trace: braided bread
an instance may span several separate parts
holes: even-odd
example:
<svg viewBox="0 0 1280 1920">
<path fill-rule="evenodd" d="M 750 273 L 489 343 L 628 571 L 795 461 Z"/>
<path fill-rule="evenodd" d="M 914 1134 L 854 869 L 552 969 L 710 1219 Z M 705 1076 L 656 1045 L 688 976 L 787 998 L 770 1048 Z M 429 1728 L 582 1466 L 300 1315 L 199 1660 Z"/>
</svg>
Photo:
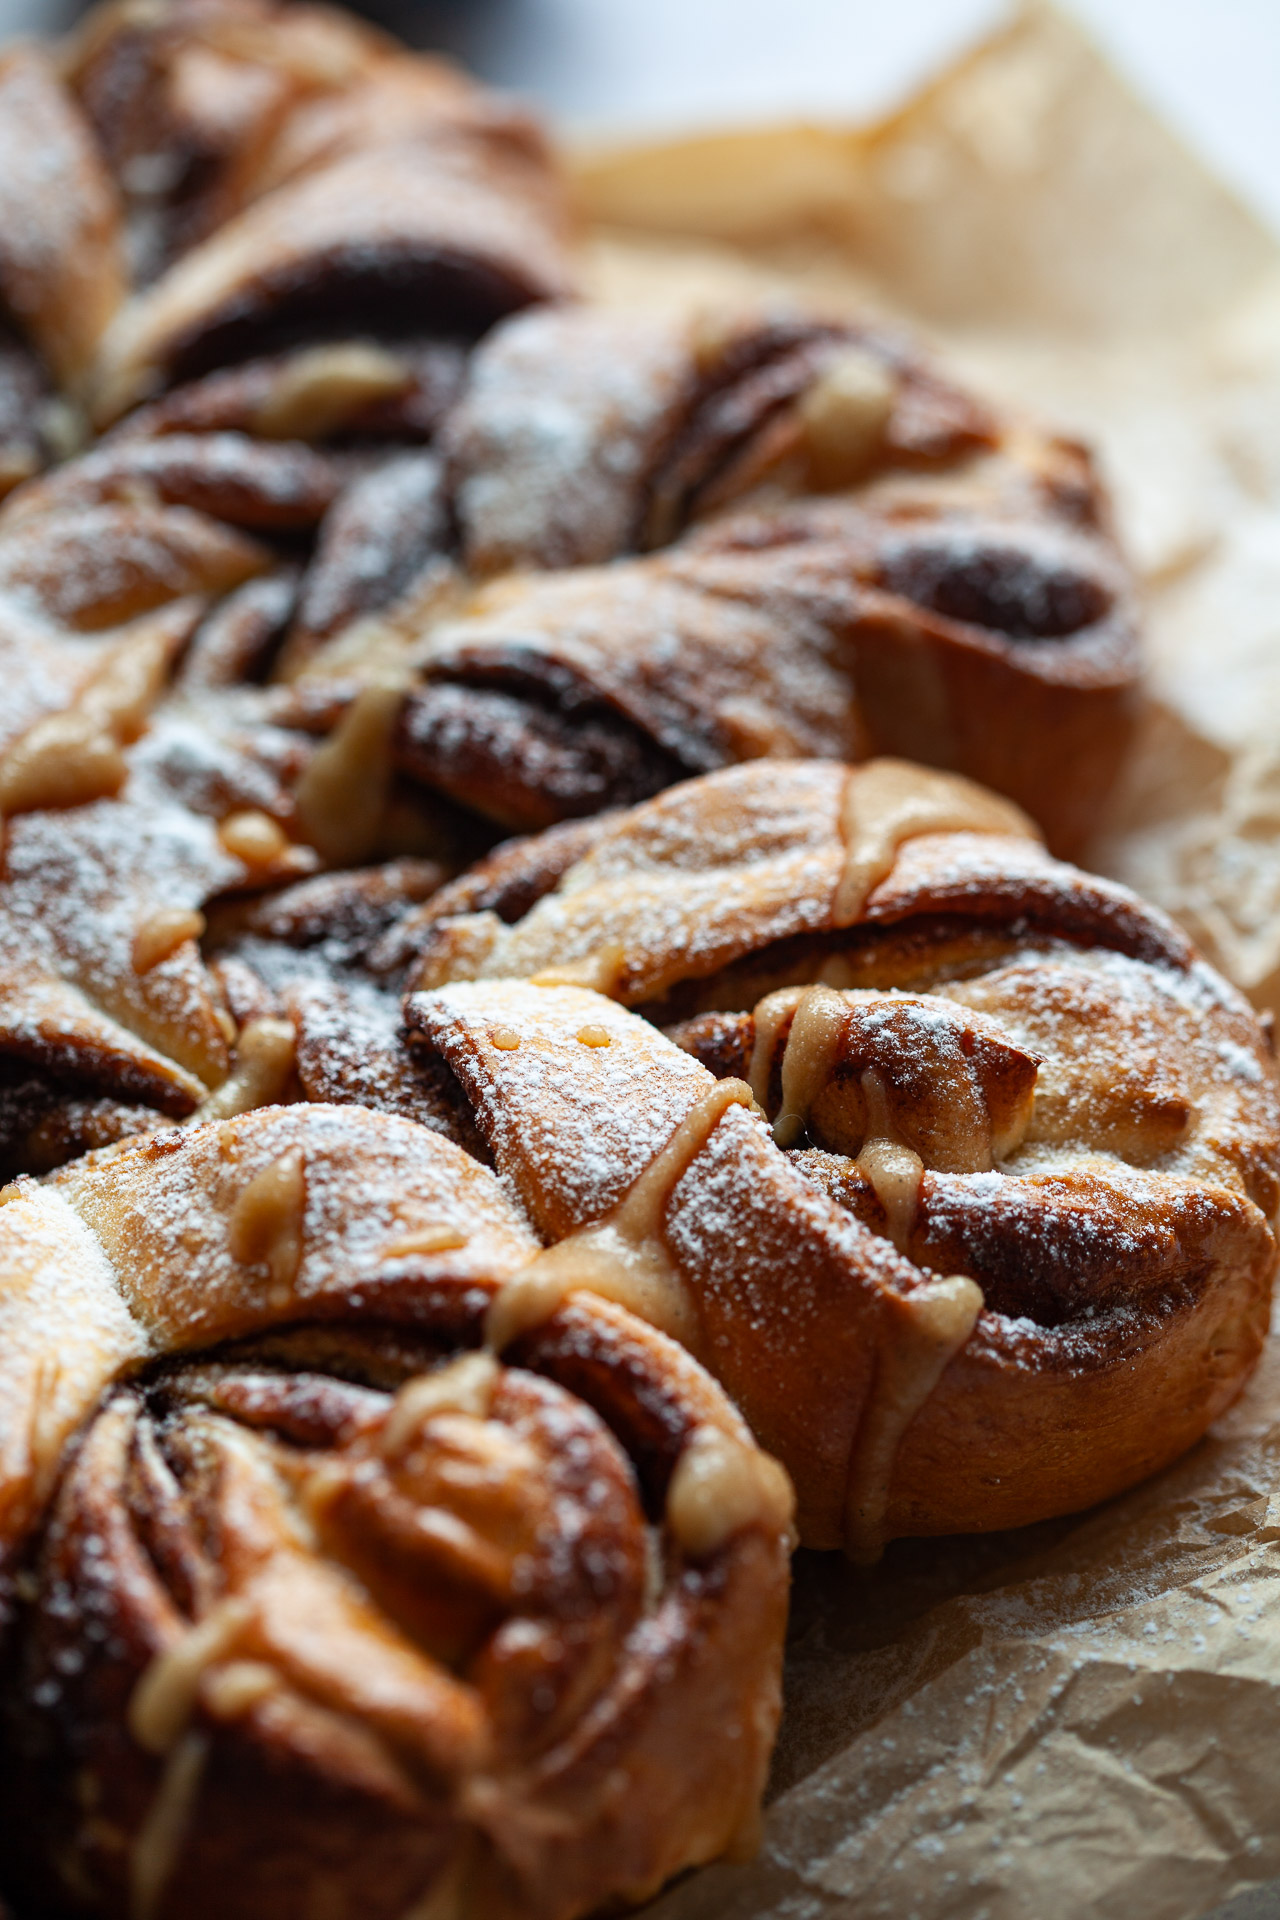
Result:
<svg viewBox="0 0 1280 1920">
<path fill-rule="evenodd" d="M 296 762 L 273 816 L 332 863 L 360 861 L 389 844 L 466 861 L 496 826 L 526 830 L 638 800 L 684 776 L 757 755 L 899 753 L 960 768 L 1019 798 L 1065 847 L 1094 827 L 1130 730 L 1137 658 L 1132 597 L 1087 452 L 978 403 L 890 334 L 863 324 L 754 312 L 669 321 L 560 305 L 571 284 L 563 200 L 538 129 L 440 63 L 410 57 L 344 17 L 260 0 L 176 0 L 144 16 L 124 3 L 95 12 L 60 56 L 23 49 L 0 67 L 0 143 L 6 157 L 0 367 L 0 643 L 13 696 L 0 723 L 0 811 L 9 815 L 117 795 L 128 781 L 124 752 L 147 722 L 179 713 L 215 730 L 251 721 L 291 731 Z"/>
<path fill-rule="evenodd" d="M 996 415 L 941 378 L 897 340 L 867 326 L 774 318 L 683 322 L 540 309 L 504 322 L 479 349 L 467 390 L 442 431 L 464 559 L 473 575 L 493 579 L 452 622 L 442 622 L 424 655 L 427 688 L 412 697 L 404 724 L 406 764 L 519 829 L 636 798 L 676 777 L 762 754 L 853 756 L 890 752 L 959 769 L 1018 798 L 1061 846 L 1078 846 L 1095 825 L 1129 735 L 1136 657 L 1131 597 L 1110 536 L 1106 505 L 1084 449 Z M 581 728 L 609 708 L 649 741 L 643 766 Z M 580 718 L 574 734 L 516 714 L 530 705 Z"/>
<path fill-rule="evenodd" d="M 555 879 L 537 842 L 511 850 L 410 914 L 397 938 L 418 948 L 405 1015 L 413 1037 L 450 1070 L 455 1098 L 546 1239 L 562 1244 L 557 1276 L 619 1296 L 677 1334 L 716 1373 L 796 1482 L 802 1539 L 868 1557 L 893 1535 L 1007 1527 L 1084 1506 L 1138 1480 L 1188 1447 L 1239 1391 L 1261 1352 L 1276 1252 L 1271 1222 L 1280 1193 L 1280 1115 L 1267 1045 L 1248 1005 L 1199 960 L 1173 925 L 1125 890 L 1051 860 L 1011 805 L 953 778 L 881 760 L 851 771 L 824 763 L 760 763 L 693 781 L 607 823 Z"/>
<path fill-rule="evenodd" d="M 170 1134 L 8 1191 L 1 1212 L 0 1566 L 13 1650 L 5 1707 L 7 1881 L 36 1911 L 144 1915 L 325 1911 L 393 1917 L 432 1899 L 485 1915 L 568 1916 L 648 1894 L 673 1872 L 750 1840 L 778 1712 L 790 1491 L 711 1380 L 669 1340 L 610 1304 L 582 1296 L 496 1354 L 484 1336 L 502 1282 L 527 1264 L 538 1244 L 492 1174 L 419 1126 L 350 1108 L 294 1105 Z"/>
<path fill-rule="evenodd" d="M 792 1493 L 801 1537 L 869 1560 L 895 1535 L 1009 1526 L 1094 1502 L 1175 1457 L 1238 1392 L 1258 1355 L 1274 1267 L 1280 1116 L 1264 1040 L 1250 1012 L 1159 914 L 1053 858 L 1093 830 L 1129 739 L 1138 666 L 1133 596 L 1088 451 L 978 402 L 881 326 L 783 312 L 654 317 L 575 305 L 567 207 L 543 136 L 518 110 L 339 14 L 267 0 L 122 0 L 91 14 L 67 46 L 0 60 L 0 1179 L 0 1468 L 4 1895 L 42 1913 L 575 1916 L 645 1898 L 674 1873 L 749 1843 L 775 1728 Z"/>
<path fill-rule="evenodd" d="M 884 332 L 860 324 L 748 313 L 669 321 L 553 304 L 571 282 L 560 190 L 537 128 L 442 65 L 408 56 L 344 17 L 255 0 L 184 0 L 143 15 L 125 5 L 93 13 L 62 53 L 15 52 L 0 73 L 0 139 L 11 146 L 0 294 L 16 328 L 0 363 L 0 650 L 8 696 L 0 722 L 0 1174 L 43 1170 L 168 1118 L 225 1115 L 296 1088 L 280 1005 L 233 960 L 209 968 L 209 924 L 253 896 L 345 866 L 352 911 L 391 918 L 491 845 L 497 826 L 537 827 L 638 800 L 687 774 L 762 753 L 855 756 L 884 745 L 966 767 L 1025 800 L 1062 843 L 1088 832 L 1127 738 L 1136 657 L 1130 595 L 1087 453 L 985 408 Z M 360 982 L 358 1013 L 410 1118 L 431 1110 L 387 1039 L 393 1004 Z"/>
</svg>

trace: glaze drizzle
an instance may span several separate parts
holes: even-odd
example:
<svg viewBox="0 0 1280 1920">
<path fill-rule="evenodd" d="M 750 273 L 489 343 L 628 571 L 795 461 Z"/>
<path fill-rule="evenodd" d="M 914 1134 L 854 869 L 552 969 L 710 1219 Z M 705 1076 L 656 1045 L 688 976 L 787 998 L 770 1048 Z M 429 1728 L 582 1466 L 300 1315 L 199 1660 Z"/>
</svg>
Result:
<svg viewBox="0 0 1280 1920">
<path fill-rule="evenodd" d="M 661 1224 L 670 1195 L 731 1105 L 755 1106 L 751 1088 L 741 1080 L 727 1079 L 711 1085 L 679 1123 L 661 1151 L 611 1212 L 548 1248 L 508 1281 L 492 1299 L 486 1323 L 486 1346 L 499 1352 L 522 1333 L 550 1317 L 567 1295 L 580 1288 L 620 1303 L 696 1352 L 698 1322 L 684 1282 L 662 1239 Z"/>
</svg>

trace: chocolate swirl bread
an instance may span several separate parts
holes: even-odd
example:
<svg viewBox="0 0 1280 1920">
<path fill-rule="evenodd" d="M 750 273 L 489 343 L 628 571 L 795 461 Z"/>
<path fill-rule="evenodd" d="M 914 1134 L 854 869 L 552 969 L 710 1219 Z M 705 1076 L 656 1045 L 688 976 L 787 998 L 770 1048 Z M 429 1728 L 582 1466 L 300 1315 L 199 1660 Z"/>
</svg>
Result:
<svg viewBox="0 0 1280 1920">
<path fill-rule="evenodd" d="M 1062 847 L 1078 847 L 1095 824 L 1130 731 L 1136 660 L 1133 606 L 1087 451 L 983 407 L 892 337 L 869 326 L 764 316 L 676 322 L 580 311 L 535 311 L 502 324 L 477 353 L 465 393 L 442 432 L 463 555 L 471 574 L 489 582 L 423 652 L 427 688 L 413 696 L 404 723 L 405 754 L 456 796 L 520 828 L 639 797 L 678 776 L 761 755 L 854 757 L 885 751 L 960 770 L 1018 798 Z M 611 713 L 611 754 L 598 731 Z"/>
<path fill-rule="evenodd" d="M 412 1909 L 558 1920 L 645 1897 L 677 1870 L 751 1843 L 778 1711 L 791 1490 L 715 1385 L 674 1343 L 610 1303 L 582 1296 L 514 1336 L 503 1297 L 539 1246 L 494 1175 L 420 1126 L 354 1109 L 294 1105 L 167 1135 L 6 1192 L 0 1211 L 0 1582 L 7 1624 L 3 1742 L 6 1888 L 30 1914 L 210 1915 L 320 1912 L 390 1920 Z"/>
<path fill-rule="evenodd" d="M 6 697 L 0 717 L 0 1053 L 0 1164 L 37 1169 L 197 1106 L 218 1088 L 228 1114 L 280 1090 L 291 1069 L 278 1027 L 241 1035 L 195 944 L 210 896 L 270 886 L 385 839 L 461 854 L 485 841 L 442 814 L 397 821 L 385 740 L 399 700 L 350 678 L 309 695 L 266 684 L 286 632 L 333 632 L 414 582 L 429 600 L 445 512 L 432 436 L 458 391 L 474 337 L 519 304 L 562 296 L 569 286 L 563 201 L 541 132 L 523 115 L 439 63 L 407 55 L 351 18 L 318 9 L 194 3 L 99 10 L 61 50 L 17 49 L 0 65 L 0 139 L 6 160 L 0 299 L 6 315 L 1 384 L 0 642 Z M 402 881 L 418 899 L 441 875 L 426 862 Z M 116 434 L 84 444 L 124 410 Z"/>
<path fill-rule="evenodd" d="M 111 797 L 127 783 L 123 753 L 142 729 L 173 711 L 215 730 L 252 721 L 291 733 L 295 760 L 274 818 L 333 865 L 404 850 L 464 861 L 500 828 L 527 830 L 641 799 L 675 780 L 760 754 L 853 757 L 887 750 L 957 768 L 1016 796 L 1064 847 L 1090 832 L 1128 737 L 1137 663 L 1131 593 L 1087 451 L 979 403 L 886 331 L 851 321 L 759 312 L 664 319 L 574 307 L 563 197 L 538 128 L 440 63 L 408 55 L 343 16 L 252 0 L 181 0 L 143 14 L 125 4 L 93 13 L 65 49 L 14 51 L 0 69 L 0 143 L 6 156 L 0 371 L 0 644 L 13 696 L 0 723 L 0 810 L 9 815 Z"/>
<path fill-rule="evenodd" d="M 1087 451 L 977 401 L 884 328 L 787 312 L 653 317 L 575 305 L 566 205 L 542 134 L 515 108 L 338 14 L 256 0 L 130 1 L 92 13 L 68 45 L 0 60 L 0 1179 L 0 1560 L 4 1894 L 21 1914 L 577 1916 L 645 1898 L 673 1873 L 749 1843 L 775 1726 L 791 1493 L 802 1538 L 869 1560 L 894 1535 L 1006 1526 L 1092 1502 L 1176 1456 L 1237 1393 L 1258 1354 L 1273 1267 L 1280 1124 L 1266 1046 L 1251 1013 L 1159 914 L 1049 856 L 1088 837 L 1125 748 L 1138 665 L 1131 588 Z"/>
<path fill-rule="evenodd" d="M 1015 807 L 954 777 L 880 760 L 851 770 L 828 763 L 757 763 L 680 785 L 640 807 L 513 843 L 416 906 L 404 898 L 401 869 L 302 881 L 215 917 L 206 940 L 209 976 L 235 998 L 239 1018 L 293 1037 L 288 1097 L 384 1108 L 444 1134 L 512 1181 L 549 1255 L 528 1284 L 534 1318 L 576 1285 L 615 1296 L 681 1340 L 719 1377 L 796 1481 L 802 1537 L 867 1557 L 894 1534 L 1008 1526 L 1083 1506 L 1140 1478 L 1187 1447 L 1238 1392 L 1259 1355 L 1273 1271 L 1280 1123 L 1269 1047 L 1253 1014 L 1168 921 L 1123 889 L 1050 859 Z"/>
<path fill-rule="evenodd" d="M 1125 890 L 1051 859 L 1011 805 L 952 777 L 884 760 L 850 770 L 823 763 L 759 763 L 693 781 L 594 828 L 589 845 L 515 846 L 407 916 L 393 939 L 416 948 L 405 1015 L 411 1042 L 448 1067 L 457 1108 L 559 1252 L 558 1280 L 611 1291 L 674 1332 L 716 1373 L 796 1482 L 802 1539 L 867 1557 L 894 1535 L 1007 1527 L 1085 1506 L 1136 1481 L 1185 1449 L 1240 1391 L 1262 1349 L 1274 1266 L 1280 1118 L 1269 1047 L 1252 1012 L 1168 921 Z"/>
<path fill-rule="evenodd" d="M 572 306 L 563 200 L 541 135 L 521 114 L 438 63 L 412 57 L 343 16 L 250 0 L 95 12 L 66 48 L 9 55 L 0 97 L 9 211 L 0 282 L 13 336 L 0 365 L 0 427 L 11 418 L 0 513 L 0 820 L 0 1171 L 37 1170 L 216 1100 L 211 1118 L 289 1091 L 294 1064 L 274 1010 L 206 929 L 252 918 L 255 897 L 345 870 L 351 912 L 388 917 L 485 851 L 501 827 L 531 828 L 636 801 L 688 774 L 762 754 L 854 757 L 881 746 L 968 768 L 1023 799 L 1064 843 L 1090 827 L 1127 735 L 1136 661 L 1129 592 L 1087 453 L 980 404 L 883 331 L 849 321 L 746 314 L 663 320 Z M 362 1011 L 383 1032 L 387 1002 L 365 996 Z"/>
</svg>

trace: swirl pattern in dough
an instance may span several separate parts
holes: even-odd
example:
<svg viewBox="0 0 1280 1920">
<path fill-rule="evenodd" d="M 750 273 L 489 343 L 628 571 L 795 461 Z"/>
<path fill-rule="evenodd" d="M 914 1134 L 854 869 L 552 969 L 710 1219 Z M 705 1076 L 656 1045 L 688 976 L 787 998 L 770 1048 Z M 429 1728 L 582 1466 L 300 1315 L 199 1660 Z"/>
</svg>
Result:
<svg viewBox="0 0 1280 1920">
<path fill-rule="evenodd" d="M 5 1193 L 1 1211 L 0 1566 L 9 1631 L 5 1713 L 6 1885 L 30 1911 L 160 1916 L 323 1910 L 389 1919 L 434 1901 L 454 1912 L 563 1919 L 650 1894 L 674 1872 L 750 1842 L 778 1714 L 791 1490 L 712 1380 L 671 1341 L 615 1306 L 582 1295 L 496 1351 L 485 1335 L 501 1289 L 536 1256 L 538 1243 L 492 1173 L 418 1125 L 352 1108 L 293 1105 L 155 1137 Z"/>
</svg>

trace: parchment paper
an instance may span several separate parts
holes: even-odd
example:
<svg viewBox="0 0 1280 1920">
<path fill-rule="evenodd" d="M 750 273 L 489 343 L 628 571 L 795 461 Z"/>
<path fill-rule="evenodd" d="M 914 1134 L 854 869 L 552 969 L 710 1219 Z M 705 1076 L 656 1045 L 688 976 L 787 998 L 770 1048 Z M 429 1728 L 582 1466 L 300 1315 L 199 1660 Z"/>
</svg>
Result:
<svg viewBox="0 0 1280 1920">
<path fill-rule="evenodd" d="M 779 127 L 578 159 L 592 287 L 607 300 L 710 305 L 726 295 L 876 309 L 908 321 L 983 387 L 1091 439 L 1102 449 L 1124 540 L 1141 576 L 1148 612 L 1150 704 L 1139 749 L 1092 861 L 1165 905 L 1262 1007 L 1280 1008 L 1280 246 L 1123 86 L 1068 19 L 1036 5 L 876 128 Z M 1175 1470 L 1094 1514 L 988 1540 L 898 1543 L 870 1574 L 821 1555 L 798 1556 L 784 1724 L 760 1857 L 693 1876 L 654 1904 L 655 1920 L 846 1915 L 897 1920 L 1191 1920 L 1238 1890 L 1280 1876 L 1280 1344 L 1235 1411 Z"/>
</svg>

